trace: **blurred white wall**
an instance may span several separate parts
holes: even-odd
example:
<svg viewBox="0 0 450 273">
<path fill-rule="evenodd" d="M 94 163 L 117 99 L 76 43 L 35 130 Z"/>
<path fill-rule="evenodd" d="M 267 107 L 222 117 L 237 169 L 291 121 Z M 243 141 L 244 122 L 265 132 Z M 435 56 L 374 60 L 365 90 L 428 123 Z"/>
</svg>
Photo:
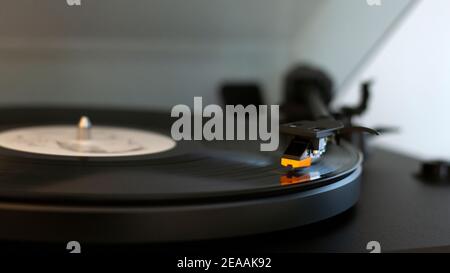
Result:
<svg viewBox="0 0 450 273">
<path fill-rule="evenodd" d="M 341 87 L 352 73 L 358 70 L 359 66 L 372 51 L 382 44 L 386 35 L 390 30 L 392 26 L 402 19 L 402 15 L 408 11 L 414 0 L 382 0 L 380 6 L 369 6 L 366 0 L 328 0 L 323 2 L 321 6 L 309 20 L 302 24 L 298 24 L 291 60 L 298 62 L 307 62 L 325 68 L 333 77 L 337 86 Z"/>
<path fill-rule="evenodd" d="M 358 72 L 344 89 L 336 104 L 352 103 L 357 101 L 359 81 L 366 79 L 374 79 L 375 83 L 370 109 L 362 119 L 365 124 L 370 126 L 385 125 L 399 126 L 400 130 L 398 134 L 389 134 L 377 138 L 376 144 L 422 158 L 431 159 L 439 158 L 450 159 L 450 37 L 449 33 L 450 21 L 450 0 L 426 0 L 419 3 L 386 42 L 370 60 L 361 71 Z"/>
<path fill-rule="evenodd" d="M 220 81 L 228 79 L 238 80 L 245 79 L 261 81 L 268 90 L 278 90 L 279 75 L 285 70 L 294 31 L 312 16 L 324 0 L 159 0 L 82 0 L 81 7 L 68 7 L 64 0 L 9 0 L 1 2 L 0 15 L 0 90 L 2 97 L 0 104 L 6 105 L 17 104 L 62 104 L 103 105 L 119 107 L 168 108 L 179 103 L 192 103 L 193 96 L 202 95 L 206 103 L 217 101 L 216 91 Z"/>
<path fill-rule="evenodd" d="M 0 11 L 0 105 L 103 105 L 119 107 L 167 108 L 179 103 L 192 103 L 192 96 L 202 95 L 206 103 L 217 102 L 217 85 L 224 80 L 259 80 L 264 86 L 269 103 L 279 103 L 282 76 L 290 64 L 300 61 L 310 61 L 327 67 L 339 84 L 351 73 L 357 64 L 411 0 L 384 0 L 383 8 L 370 8 L 364 0 L 126 0 L 82 0 L 82 7 L 68 7 L 64 0 L 2 0 Z"/>
</svg>

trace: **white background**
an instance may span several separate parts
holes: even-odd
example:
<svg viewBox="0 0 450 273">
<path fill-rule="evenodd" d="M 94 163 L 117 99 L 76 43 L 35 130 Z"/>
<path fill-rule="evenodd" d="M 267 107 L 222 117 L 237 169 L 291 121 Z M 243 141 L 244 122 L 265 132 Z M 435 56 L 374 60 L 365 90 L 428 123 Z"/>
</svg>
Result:
<svg viewBox="0 0 450 273">
<path fill-rule="evenodd" d="M 358 91 L 358 83 L 365 79 L 374 79 L 375 83 L 370 109 L 362 121 L 369 126 L 386 125 L 397 126 L 401 129 L 399 133 L 380 137 L 376 140 L 377 144 L 418 157 L 428 159 L 441 158 L 449 160 L 450 156 L 450 0 L 428 0 L 420 2 L 366 65 L 353 79 L 345 89 L 337 104 L 356 102 Z"/>
<path fill-rule="evenodd" d="M 64 0 L 3 0 L 0 9 L 0 90 L 2 97 L 0 105 L 13 105 L 22 104 L 61 105 L 74 104 L 104 106 L 152 108 L 169 108 L 178 103 L 192 104 L 193 96 L 203 96 L 205 103 L 217 102 L 217 88 L 220 82 L 226 80 L 256 80 L 263 83 L 268 103 L 279 103 L 282 77 L 291 64 L 302 60 L 326 67 L 340 85 L 405 7 L 410 0 L 390 0 L 385 2 L 381 8 L 370 8 L 364 0 L 120 0 L 82 0 L 81 7 L 69 7 Z"/>
</svg>

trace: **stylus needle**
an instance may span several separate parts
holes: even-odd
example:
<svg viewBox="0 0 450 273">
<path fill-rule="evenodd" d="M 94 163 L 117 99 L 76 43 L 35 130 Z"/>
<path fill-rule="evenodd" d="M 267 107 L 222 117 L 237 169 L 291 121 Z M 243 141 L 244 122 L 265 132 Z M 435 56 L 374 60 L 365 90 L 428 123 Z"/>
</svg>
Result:
<svg viewBox="0 0 450 273">
<path fill-rule="evenodd" d="M 87 116 L 82 116 L 80 119 L 78 124 L 77 137 L 78 140 L 89 140 L 91 137 L 91 132 L 92 124 L 90 120 Z"/>
</svg>

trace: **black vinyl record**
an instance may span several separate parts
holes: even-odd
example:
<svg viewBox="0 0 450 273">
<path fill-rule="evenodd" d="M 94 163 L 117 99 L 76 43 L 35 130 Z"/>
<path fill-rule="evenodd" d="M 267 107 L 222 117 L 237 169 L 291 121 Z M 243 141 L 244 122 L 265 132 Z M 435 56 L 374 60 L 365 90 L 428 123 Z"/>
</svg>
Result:
<svg viewBox="0 0 450 273">
<path fill-rule="evenodd" d="M 280 166 L 281 144 L 279 152 L 260 152 L 258 143 L 238 141 L 180 141 L 173 149 L 153 154 L 119 157 L 86 157 L 43 155 L 17 151 L 0 146 L 0 221 L 4 223 L 0 229 L 0 238 L 11 238 L 36 241 L 63 241 L 78 238 L 94 242 L 147 242 L 204 239 L 251 234 L 284 229 L 315 222 L 337 214 L 352 206 L 359 196 L 359 179 L 361 171 L 361 154 L 348 144 L 330 145 L 324 157 L 312 166 L 297 172 L 292 172 Z M 0 131 L 30 126 L 54 124 L 75 124 L 81 115 L 87 115 L 97 124 L 126 127 L 152 131 L 169 136 L 172 120 L 169 114 L 143 111 L 72 109 L 17 109 L 1 110 Z M 92 226 L 101 227 L 102 232 L 96 231 Z"/>
</svg>

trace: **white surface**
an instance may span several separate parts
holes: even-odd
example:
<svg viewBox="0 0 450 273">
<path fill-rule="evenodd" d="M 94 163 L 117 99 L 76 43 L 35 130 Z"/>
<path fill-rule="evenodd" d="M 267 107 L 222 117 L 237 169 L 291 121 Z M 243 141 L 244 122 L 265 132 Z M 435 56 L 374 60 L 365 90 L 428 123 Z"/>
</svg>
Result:
<svg viewBox="0 0 450 273">
<path fill-rule="evenodd" d="M 369 6 L 365 0 L 329 0 L 323 2 L 319 9 L 310 18 L 305 24 L 300 25 L 295 37 L 295 43 L 293 47 L 293 54 L 291 60 L 313 63 L 327 70 L 334 78 L 337 86 L 340 87 L 357 68 L 360 63 L 379 43 L 383 41 L 385 34 L 396 21 L 401 19 L 404 12 L 414 0 L 381 0 L 381 6 Z"/>
<path fill-rule="evenodd" d="M 450 19 L 450 0 L 427 0 L 420 2 L 395 33 L 363 69 L 355 77 L 347 87 L 337 104 L 339 105 L 356 102 L 358 95 L 358 85 L 361 80 L 368 79 L 374 79 L 375 83 L 369 111 L 362 120 L 365 125 L 372 126 L 385 125 L 396 126 L 400 127 L 400 132 L 395 134 L 387 134 L 376 139 L 376 144 L 421 158 L 430 159 L 441 158 L 450 160 L 450 37 L 449 33 Z"/>
<path fill-rule="evenodd" d="M 96 126 L 91 129 L 91 138 L 88 140 L 77 140 L 77 126 L 58 125 L 58 126 L 43 126 L 19 128 L 6 131 L 0 133 L 0 146 L 5 148 L 29 153 L 53 155 L 66 156 L 89 157 L 109 157 L 132 156 L 159 153 L 174 148 L 176 144 L 170 137 L 152 132 L 127 128 Z"/>
</svg>

